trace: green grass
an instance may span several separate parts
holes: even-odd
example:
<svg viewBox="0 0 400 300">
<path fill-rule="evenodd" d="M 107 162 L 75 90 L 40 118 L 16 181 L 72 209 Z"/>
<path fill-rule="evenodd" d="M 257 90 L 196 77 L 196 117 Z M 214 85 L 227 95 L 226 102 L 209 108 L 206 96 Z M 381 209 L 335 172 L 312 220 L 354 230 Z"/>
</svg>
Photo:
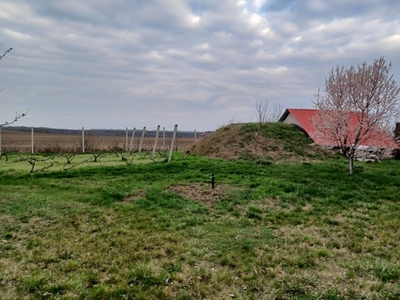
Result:
<svg viewBox="0 0 400 300">
<path fill-rule="evenodd" d="M 201 156 L 209 156 L 232 160 L 242 159 L 243 160 L 255 161 L 259 164 L 267 166 L 277 161 L 311 161 L 337 158 L 338 154 L 333 151 L 325 150 L 315 145 L 310 137 L 309 137 L 296 125 L 277 122 L 267 122 L 263 123 L 233 123 L 222 127 L 215 131 L 211 135 L 196 142 L 190 150 L 193 154 L 197 154 Z"/>
<path fill-rule="evenodd" d="M 347 162 L 343 160 L 328 161 L 323 163 L 280 163 L 261 166 L 245 161 L 232 162 L 175 154 L 171 163 L 151 162 L 130 165 L 115 163 L 102 164 L 90 163 L 65 171 L 56 168 L 31 174 L 25 162 L 0 162 L 0 299 L 275 299 L 398 299 L 400 295 L 400 253 L 398 243 L 400 239 L 400 161 L 366 164 L 357 163 L 354 176 L 347 176 Z M 186 195 L 173 192 L 170 187 L 198 184 L 204 187 L 201 195 L 191 191 Z M 210 182 L 211 173 L 215 174 L 216 187 L 228 187 L 224 193 L 212 194 Z"/>
</svg>

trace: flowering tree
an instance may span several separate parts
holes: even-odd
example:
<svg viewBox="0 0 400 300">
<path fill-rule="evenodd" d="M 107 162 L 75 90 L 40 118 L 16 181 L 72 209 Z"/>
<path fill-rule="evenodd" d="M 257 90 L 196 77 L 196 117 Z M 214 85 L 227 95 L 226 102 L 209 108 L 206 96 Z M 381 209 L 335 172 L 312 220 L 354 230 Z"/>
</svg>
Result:
<svg viewBox="0 0 400 300">
<path fill-rule="evenodd" d="M 0 127 L 4 126 L 5 125 L 10 125 L 16 122 L 21 118 L 25 116 L 26 116 L 27 112 L 19 114 L 17 112 L 13 120 L 4 122 L 5 123 L 0 123 Z M 8 52 L 9 53 L 12 49 L 13 48 L 10 48 L 6 51 L 5 51 L 3 55 L 0 55 L 0 60 L 4 58 Z"/>
<path fill-rule="evenodd" d="M 386 60 L 382 57 L 374 61 L 372 65 L 363 64 L 356 67 L 352 66 L 348 69 L 338 66 L 332 69 L 325 83 L 325 94 L 317 92 L 315 105 L 318 112 L 312 120 L 315 130 L 315 137 L 326 144 L 340 148 L 341 152 L 346 156 L 349 162 L 349 174 L 353 174 L 353 164 L 356 151 L 361 146 L 367 145 L 379 148 L 392 146 L 393 140 L 383 132 L 392 119 L 398 112 L 398 104 L 400 89 L 390 72 L 391 64 L 386 65 Z"/>
</svg>

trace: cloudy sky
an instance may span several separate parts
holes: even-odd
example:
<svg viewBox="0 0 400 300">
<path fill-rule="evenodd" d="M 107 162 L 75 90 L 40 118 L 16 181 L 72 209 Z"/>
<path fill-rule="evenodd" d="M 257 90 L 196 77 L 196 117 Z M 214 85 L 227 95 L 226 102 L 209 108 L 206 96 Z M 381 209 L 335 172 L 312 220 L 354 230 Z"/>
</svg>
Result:
<svg viewBox="0 0 400 300">
<path fill-rule="evenodd" d="M 324 89 L 324 81 L 331 68 L 340 65 L 350 66 L 365 62 L 370 63 L 382 56 L 393 64 L 392 73 L 400 83 L 400 0 L 168 0 L 0 0 L 0 49 L 1 55 L 12 46 L 13 50 L 0 60 L 0 104 L 0 123 L 11 120 L 17 111 L 22 113 L 29 108 L 29 114 L 19 121 L 17 125 L 65 128 L 154 128 L 158 125 L 172 129 L 175 123 L 182 130 L 214 130 L 220 126 L 232 122 L 248 122 L 256 120 L 255 102 L 267 98 L 271 103 L 280 102 L 283 107 L 306 108 L 312 107 L 313 95 L 319 88 Z"/>
</svg>

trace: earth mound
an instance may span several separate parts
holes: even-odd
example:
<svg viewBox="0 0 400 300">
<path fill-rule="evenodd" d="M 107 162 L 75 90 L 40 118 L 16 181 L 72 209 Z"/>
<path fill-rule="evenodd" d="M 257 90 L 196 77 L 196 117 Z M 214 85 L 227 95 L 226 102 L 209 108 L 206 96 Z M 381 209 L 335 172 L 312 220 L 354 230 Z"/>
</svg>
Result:
<svg viewBox="0 0 400 300">
<path fill-rule="evenodd" d="M 305 161 L 312 160 L 321 160 L 326 158 L 335 156 L 334 152 L 323 149 L 314 144 L 312 139 L 300 128 L 296 125 L 283 123 L 274 123 L 239 123 L 226 125 L 220 128 L 210 135 L 204 137 L 193 145 L 190 152 L 197 155 L 219 158 L 230 160 L 244 159 L 249 160 L 255 160 L 261 163 L 264 162 L 282 160 L 291 160 L 296 161 L 301 160 Z"/>
</svg>

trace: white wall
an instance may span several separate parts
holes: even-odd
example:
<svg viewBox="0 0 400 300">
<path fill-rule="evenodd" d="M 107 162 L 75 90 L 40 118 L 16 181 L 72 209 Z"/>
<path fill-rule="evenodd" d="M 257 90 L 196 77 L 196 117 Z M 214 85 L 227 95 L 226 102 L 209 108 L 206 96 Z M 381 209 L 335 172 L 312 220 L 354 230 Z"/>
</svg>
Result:
<svg viewBox="0 0 400 300">
<path fill-rule="evenodd" d="M 285 120 L 283 121 L 284 123 L 293 124 L 300 126 L 300 125 L 294 117 L 289 113 Z"/>
</svg>

